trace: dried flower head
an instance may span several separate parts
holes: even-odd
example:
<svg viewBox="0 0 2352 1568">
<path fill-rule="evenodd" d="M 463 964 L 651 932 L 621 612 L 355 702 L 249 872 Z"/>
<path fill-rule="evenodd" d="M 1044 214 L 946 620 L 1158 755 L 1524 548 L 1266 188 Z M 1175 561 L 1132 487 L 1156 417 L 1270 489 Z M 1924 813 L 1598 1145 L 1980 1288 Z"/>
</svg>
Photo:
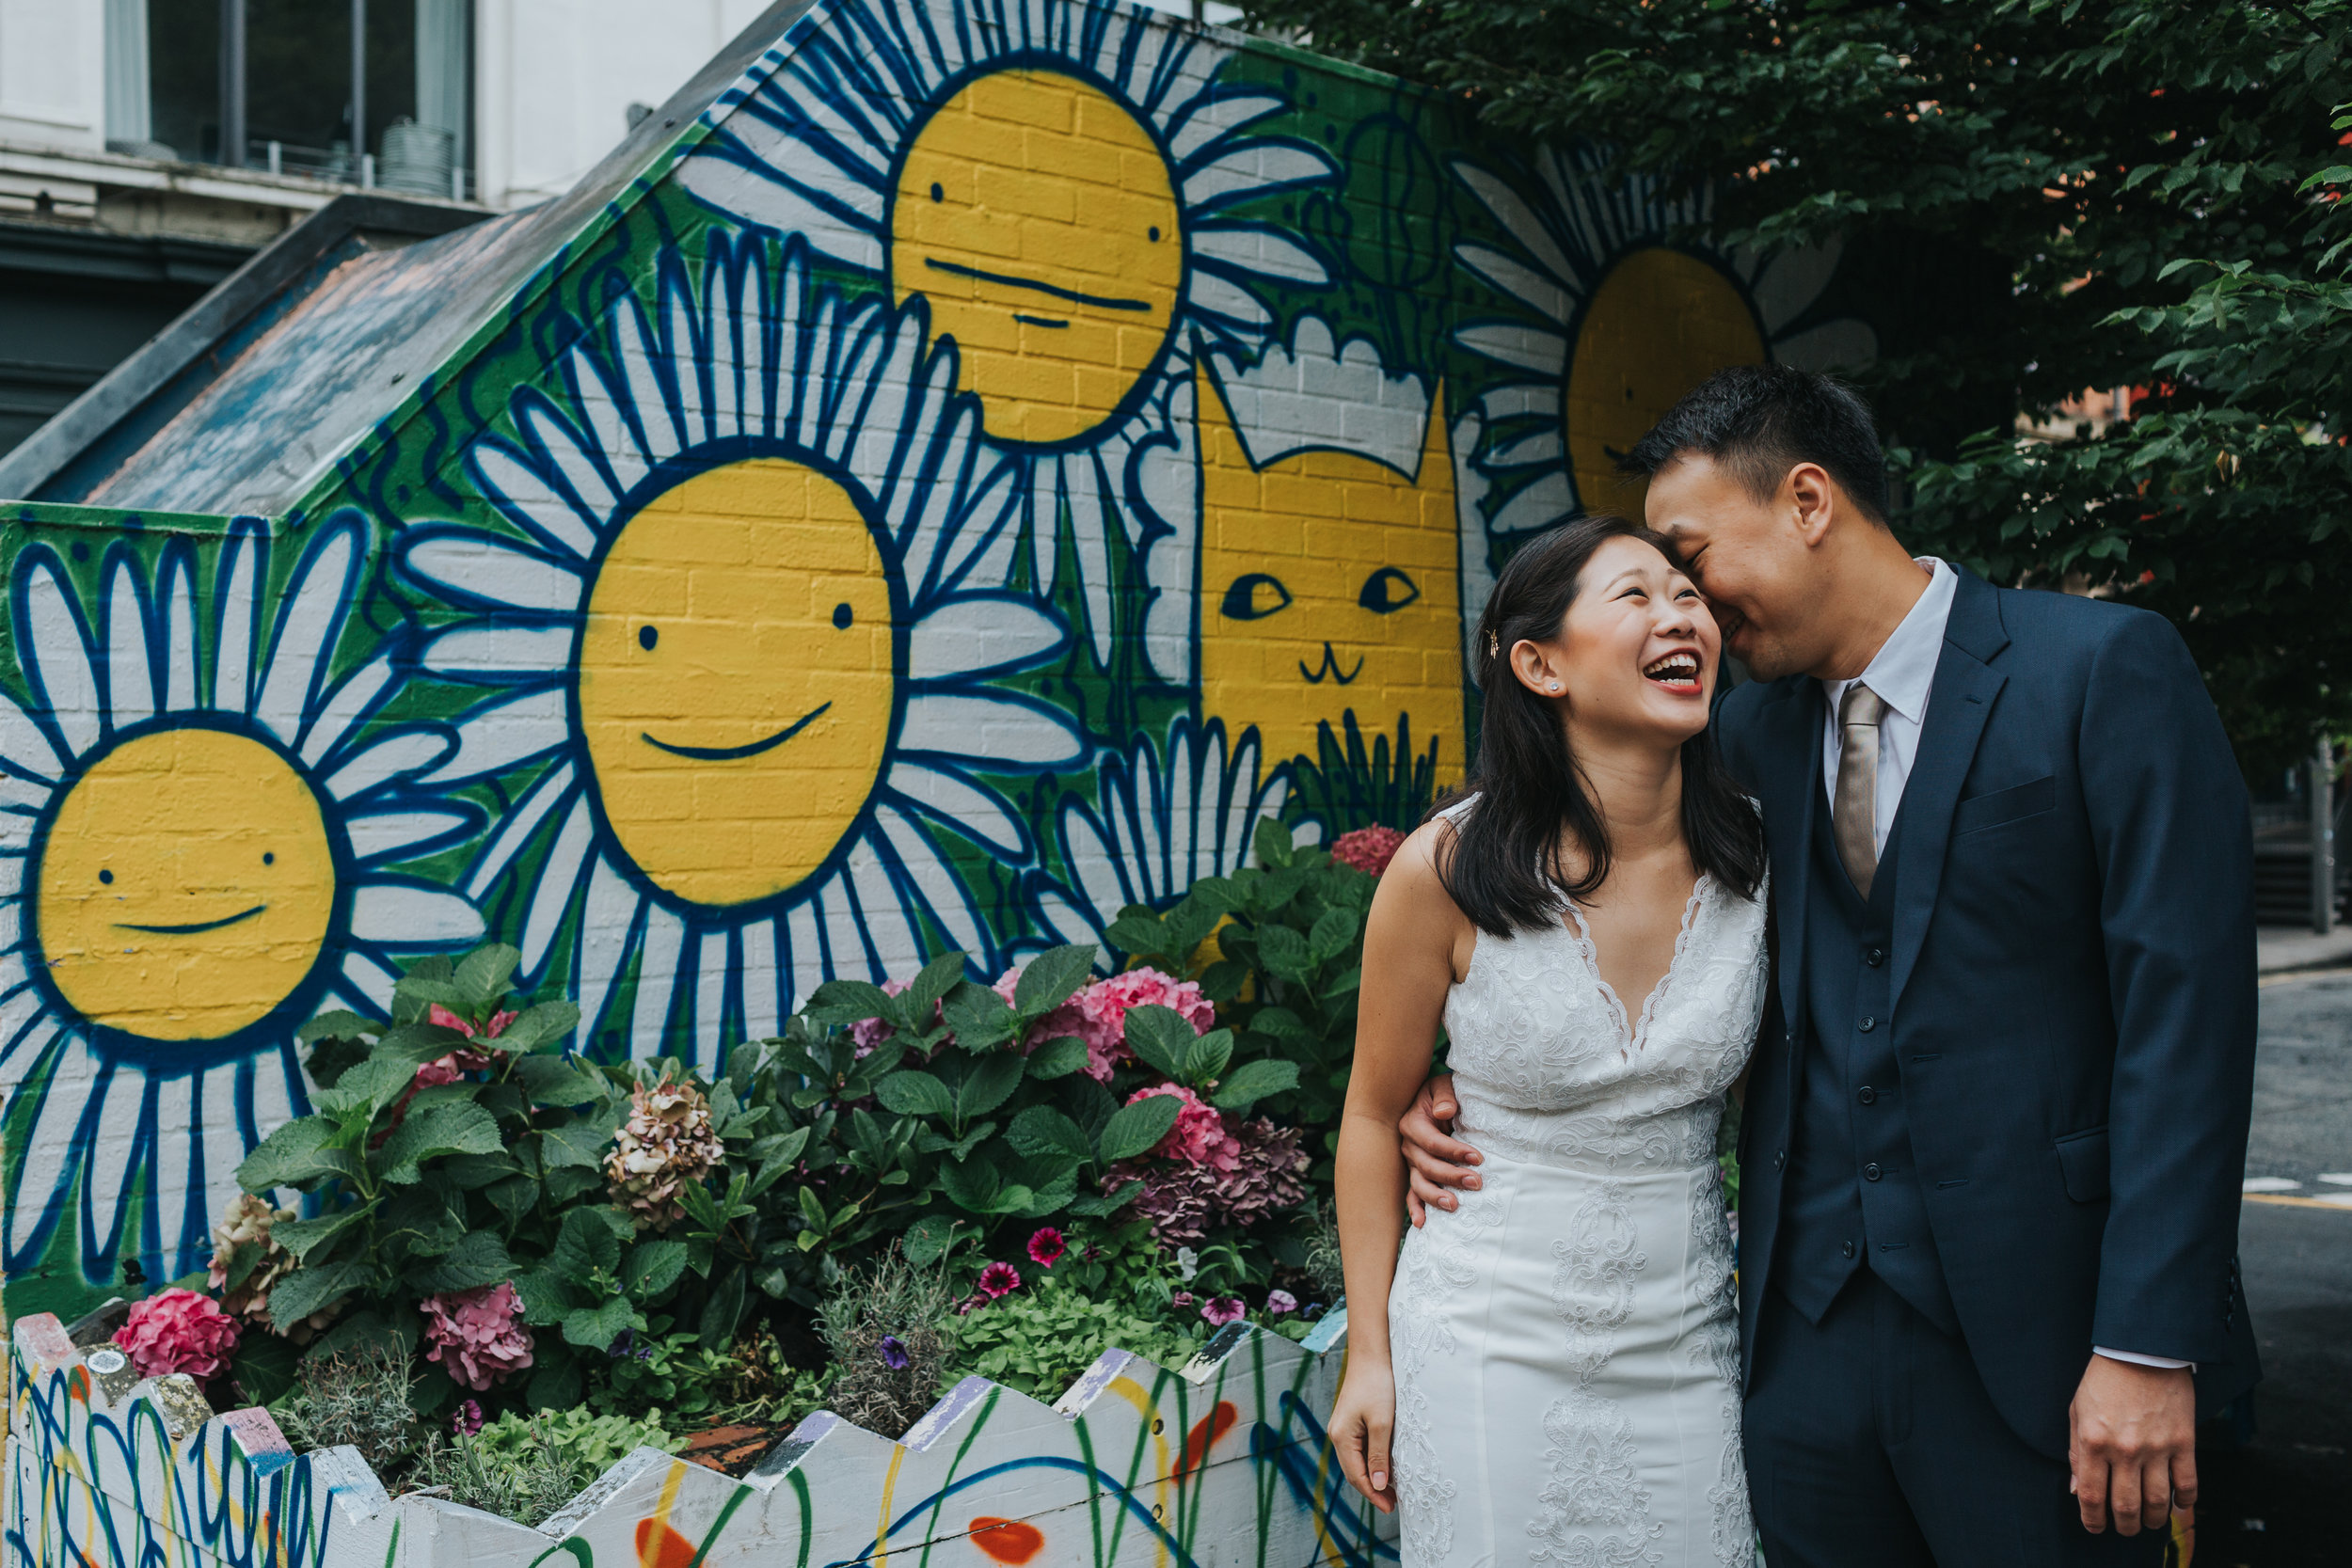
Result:
<svg viewBox="0 0 2352 1568">
<path fill-rule="evenodd" d="M 641 1085 L 633 1090 L 630 1115 L 616 1134 L 614 1146 L 604 1165 L 613 1201 L 629 1212 L 638 1229 L 663 1230 L 686 1214 L 676 1196 L 687 1184 L 698 1181 L 722 1163 L 724 1151 L 712 1125 L 707 1100 L 691 1084 L 664 1083 L 651 1089 Z"/>
<path fill-rule="evenodd" d="M 220 1305 L 230 1315 L 269 1330 L 276 1327 L 267 1311 L 267 1295 L 273 1285 L 296 1266 L 292 1255 L 271 1237 L 276 1222 L 295 1220 L 295 1211 L 275 1209 L 265 1198 L 241 1193 L 225 1215 L 213 1227 L 214 1249 L 208 1267 L 208 1287 L 221 1292 Z M 253 1247 L 243 1279 L 231 1289 L 228 1284 L 232 1271 L 240 1265 L 239 1248 Z M 307 1322 L 295 1325 L 288 1337 L 303 1343 L 312 1332 Z"/>
<path fill-rule="evenodd" d="M 124 1326 L 114 1335 L 114 1342 L 129 1353 L 135 1370 L 142 1377 L 159 1377 L 181 1371 L 203 1381 L 224 1373 L 240 1337 L 238 1325 L 211 1297 L 185 1289 L 171 1288 L 132 1305 Z"/>
<path fill-rule="evenodd" d="M 427 1359 L 441 1363 L 452 1378 L 462 1386 L 481 1392 L 532 1365 L 533 1337 L 521 1321 L 522 1305 L 511 1283 L 502 1281 L 498 1284 L 428 1296 L 418 1305 L 424 1323 Z"/>
</svg>

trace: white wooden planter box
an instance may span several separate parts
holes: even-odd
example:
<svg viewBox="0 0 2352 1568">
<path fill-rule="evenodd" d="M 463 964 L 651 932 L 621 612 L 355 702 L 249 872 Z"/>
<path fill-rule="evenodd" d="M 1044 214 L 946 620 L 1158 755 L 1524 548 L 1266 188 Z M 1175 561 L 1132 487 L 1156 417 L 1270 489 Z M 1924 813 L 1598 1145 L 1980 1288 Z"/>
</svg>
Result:
<svg viewBox="0 0 2352 1568">
<path fill-rule="evenodd" d="M 393 1497 L 351 1448 L 296 1455 L 265 1410 L 212 1411 L 189 1378 L 134 1379 L 128 1370 L 94 1370 L 54 1315 L 33 1315 L 12 1328 L 6 1568 L 836 1568 L 846 1564 L 940 1568 L 1370 1568 L 1396 1549 L 1332 1465 L 1323 1431 L 1343 1362 L 1344 1313 L 1333 1312 L 1304 1345 L 1235 1323 L 1178 1372 L 1121 1351 L 1109 1351 L 1052 1407 L 977 1377 L 961 1382 L 898 1443 L 818 1412 L 740 1481 L 645 1448 L 635 1450 L 536 1529 L 430 1496 Z"/>
</svg>

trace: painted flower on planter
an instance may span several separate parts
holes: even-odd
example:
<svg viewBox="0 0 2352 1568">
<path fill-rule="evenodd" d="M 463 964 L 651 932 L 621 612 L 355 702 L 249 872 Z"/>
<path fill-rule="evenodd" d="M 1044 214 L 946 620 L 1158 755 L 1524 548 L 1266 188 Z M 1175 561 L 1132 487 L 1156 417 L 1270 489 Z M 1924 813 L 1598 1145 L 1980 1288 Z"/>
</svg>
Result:
<svg viewBox="0 0 2352 1568">
<path fill-rule="evenodd" d="M 430 1296 L 419 1303 L 428 1359 L 440 1363 L 457 1384 L 480 1393 L 517 1372 L 532 1366 L 533 1337 L 522 1321 L 522 1305 L 511 1282 L 498 1284 Z"/>
<path fill-rule="evenodd" d="M 723 1160 L 724 1149 L 714 1131 L 707 1098 L 690 1083 L 664 1084 L 650 1089 L 641 1085 L 633 1089 L 630 1114 L 619 1130 L 605 1166 L 610 1192 L 615 1203 L 628 1212 L 638 1229 L 664 1230 L 687 1212 L 676 1196 L 685 1186 L 700 1180 Z"/>
<path fill-rule="evenodd" d="M 1139 635 L 1152 674 L 1190 684 L 1199 520 L 1192 357 L 1204 345 L 1256 349 L 1274 328 L 1263 290 L 1327 284 L 1327 269 L 1296 234 L 1271 222 L 1272 198 L 1330 181 L 1335 166 L 1312 144 L 1249 131 L 1293 105 L 1276 87 L 1217 80 L 1232 53 L 1211 38 L 1121 7 L 1002 6 L 990 0 L 954 0 L 931 8 L 846 6 L 711 116 L 716 127 L 677 171 L 686 188 L 734 221 L 796 234 L 901 301 L 925 300 L 931 332 L 961 349 L 961 385 L 978 393 L 983 438 L 1016 457 L 1039 582 L 1052 584 L 1068 540 L 1097 658 L 1109 665 L 1120 637 Z M 1148 588 L 1114 605 L 1113 552 L 1135 556 Z"/>
<path fill-rule="evenodd" d="M 1836 245 L 1764 254 L 1667 242 L 1669 231 L 1710 217 L 1710 197 L 1659 199 L 1648 181 L 1605 186 L 1597 178 L 1597 153 L 1544 148 L 1528 166 L 1492 168 L 1456 159 L 1453 173 L 1501 227 L 1497 245 L 1470 239 L 1455 246 L 1460 264 L 1506 296 L 1507 311 L 1458 328 L 1457 344 L 1502 369 L 1503 380 L 1481 400 L 1486 443 L 1476 461 L 1496 487 L 1488 527 L 1504 535 L 1539 529 L 1581 512 L 1640 511 L 1640 488 L 1615 473 L 1614 453 L 1629 450 L 1678 399 L 1720 368 L 1772 359 L 1822 371 L 1867 364 L 1876 355 L 1876 336 L 1859 319 L 1816 308 L 1840 256 Z"/>
<path fill-rule="evenodd" d="M 129 1354 L 135 1372 L 142 1378 L 184 1373 L 202 1382 L 224 1373 L 240 1338 L 237 1323 L 208 1296 L 184 1289 L 171 1288 L 132 1305 L 125 1324 L 114 1334 L 114 1342 Z"/>
<path fill-rule="evenodd" d="M 1009 591 L 1016 537 L 1011 467 L 984 451 L 976 401 L 955 393 L 955 346 L 927 346 L 921 313 L 846 298 L 815 277 L 803 251 L 710 235 L 698 290 L 683 260 L 665 252 L 651 306 L 628 293 L 565 350 L 548 380 L 511 398 L 514 436 L 477 439 L 467 461 L 502 526 L 417 525 L 401 537 L 403 570 L 467 613 L 421 650 L 433 675 L 507 688 L 459 721 L 460 751 L 431 778 L 445 788 L 495 779 L 516 800 L 467 875 L 468 888 L 515 908 L 523 983 L 573 990 L 589 1037 L 610 1053 L 677 1052 L 708 1063 L 728 1040 L 774 1035 L 793 1005 L 826 978 L 911 972 L 940 942 L 992 963 L 997 948 L 948 845 L 1019 865 L 1034 847 L 1011 801 L 977 777 L 1064 767 L 1083 754 L 1076 729 L 1061 710 L 993 683 L 1052 657 L 1067 641 L 1066 627 L 1029 596 Z"/>
<path fill-rule="evenodd" d="M 236 1200 L 235 1167 L 260 1138 L 308 1107 L 292 1031 L 329 1006 L 379 1013 L 389 1002 L 402 953 L 462 946 L 480 937 L 484 923 L 466 898 L 392 869 L 470 834 L 480 818 L 473 807 L 418 798 L 410 783 L 455 749 L 445 727 L 373 722 L 399 680 L 393 647 L 350 666 L 338 657 L 367 572 L 368 532 L 357 515 L 341 513 L 284 544 L 242 522 L 230 529 L 205 573 L 188 538 L 121 539 L 93 561 L 87 545 L 33 542 L 17 554 L 9 588 L 23 696 L 0 695 L 0 1085 L 8 1089 L 11 1171 L 6 1196 L 4 1266 L 11 1275 L 40 1268 L 53 1245 L 74 1254 L 94 1281 L 112 1278 L 119 1258 L 138 1257 L 151 1277 L 172 1278 L 204 1265 L 210 1219 Z"/>
</svg>

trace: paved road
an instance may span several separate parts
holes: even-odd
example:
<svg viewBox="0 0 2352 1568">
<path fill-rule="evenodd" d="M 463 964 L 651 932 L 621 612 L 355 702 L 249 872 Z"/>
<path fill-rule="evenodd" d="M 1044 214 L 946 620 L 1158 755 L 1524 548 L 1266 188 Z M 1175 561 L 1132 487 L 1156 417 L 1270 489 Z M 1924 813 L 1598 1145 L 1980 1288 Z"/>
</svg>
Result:
<svg viewBox="0 0 2352 1568">
<path fill-rule="evenodd" d="M 2352 1209 L 2247 1202 L 2241 1220 L 2241 1253 L 2249 1306 L 2265 1362 L 2265 1380 L 2255 1395 L 2255 1434 L 2242 1446 L 2217 1440 L 2204 1446 L 2206 1497 L 2195 1568 L 2340 1568 L 2352 1561 Z M 2352 1196 L 2352 1186 L 2320 1182 L 2322 1174 L 2352 1174 L 2352 974 L 2275 980 L 2264 990 L 2255 1108 L 2247 1175 L 2298 1183 L 2286 1196 Z"/>
</svg>

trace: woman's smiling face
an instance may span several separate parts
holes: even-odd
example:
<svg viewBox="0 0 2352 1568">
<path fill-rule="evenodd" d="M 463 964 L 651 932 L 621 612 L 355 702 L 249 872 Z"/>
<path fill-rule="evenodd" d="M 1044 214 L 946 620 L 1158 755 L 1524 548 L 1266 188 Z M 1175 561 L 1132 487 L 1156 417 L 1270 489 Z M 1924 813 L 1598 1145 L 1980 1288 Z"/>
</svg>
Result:
<svg viewBox="0 0 2352 1568">
<path fill-rule="evenodd" d="M 1675 745 L 1703 731 L 1708 721 L 1721 644 L 1716 624 L 1690 578 L 1654 546 L 1640 538 L 1615 537 L 1602 544 L 1586 562 L 1559 635 L 1542 644 L 1521 644 L 1541 654 L 1541 661 L 1515 657 L 1514 670 L 1537 695 L 1565 701 L 1572 722 L 1586 734 Z"/>
<path fill-rule="evenodd" d="M 979 394 L 988 434 L 1007 441 L 1050 445 L 1080 436 L 1110 418 L 1163 356 L 1185 277 L 1182 212 L 1166 157 L 1143 124 L 1101 89 L 1054 71 L 1010 68 L 978 76 L 940 105 L 918 133 L 901 166 L 890 207 L 890 280 L 898 303 L 920 293 L 930 302 L 932 334 L 954 339 L 961 355 L 960 385 Z"/>
</svg>

